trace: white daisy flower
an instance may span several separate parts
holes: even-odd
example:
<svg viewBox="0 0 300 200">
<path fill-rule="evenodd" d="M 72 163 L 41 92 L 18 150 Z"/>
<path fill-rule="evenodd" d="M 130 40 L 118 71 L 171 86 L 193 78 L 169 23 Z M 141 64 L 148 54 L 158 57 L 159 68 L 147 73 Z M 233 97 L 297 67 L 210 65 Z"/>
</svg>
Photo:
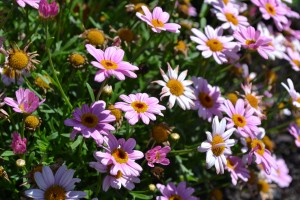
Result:
<svg viewBox="0 0 300 200">
<path fill-rule="evenodd" d="M 25 191 L 26 196 L 31 198 L 40 200 L 55 199 L 75 200 L 86 197 L 86 193 L 82 191 L 72 191 L 75 187 L 75 183 L 80 182 L 80 178 L 73 178 L 74 172 L 73 168 L 68 170 L 66 166 L 64 165 L 58 169 L 54 175 L 50 167 L 48 166 L 43 166 L 42 173 L 38 172 L 34 174 L 35 181 L 40 189 L 30 189 Z"/>
<path fill-rule="evenodd" d="M 212 127 L 213 131 L 212 133 L 208 132 L 206 132 L 207 136 L 207 140 L 201 143 L 201 146 L 198 147 L 198 151 L 202 152 L 206 152 L 206 165 L 208 169 L 215 165 L 216 170 L 217 174 L 221 173 L 222 175 L 224 172 L 224 167 L 225 167 L 227 163 L 226 156 L 231 155 L 231 151 L 230 147 L 234 145 L 236 140 L 232 139 L 228 139 L 236 129 L 232 128 L 224 132 L 226 127 L 226 121 L 224 117 L 219 123 L 219 121 L 218 116 L 215 116 L 213 120 Z"/>
<path fill-rule="evenodd" d="M 283 82 L 281 83 L 283 87 L 287 90 L 291 97 L 293 101 L 293 105 L 297 107 L 298 108 L 300 108 L 300 93 L 295 90 L 294 85 L 291 79 L 288 78 L 287 80 L 288 84 L 288 86 L 284 83 Z"/>
<path fill-rule="evenodd" d="M 196 99 L 192 89 L 188 86 L 194 83 L 190 80 L 183 80 L 186 78 L 187 74 L 187 70 L 181 72 L 178 77 L 178 72 L 179 68 L 178 66 L 173 70 L 168 62 L 168 71 L 167 75 L 160 67 L 160 71 L 163 78 L 163 80 L 159 80 L 151 82 L 156 83 L 162 86 L 163 86 L 160 99 L 160 101 L 163 97 L 170 96 L 169 99 L 168 107 L 171 108 L 175 105 L 175 100 L 183 110 L 190 109 L 194 106 L 194 104 L 193 100 Z"/>
</svg>

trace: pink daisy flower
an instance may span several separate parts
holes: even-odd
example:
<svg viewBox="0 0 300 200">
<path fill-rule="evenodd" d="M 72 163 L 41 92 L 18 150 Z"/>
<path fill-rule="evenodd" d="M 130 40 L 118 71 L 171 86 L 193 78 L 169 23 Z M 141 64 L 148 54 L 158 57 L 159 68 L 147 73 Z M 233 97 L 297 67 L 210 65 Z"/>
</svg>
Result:
<svg viewBox="0 0 300 200">
<path fill-rule="evenodd" d="M 268 59 L 268 54 L 269 52 L 274 50 L 274 47 L 270 44 L 272 44 L 272 38 L 261 36 L 261 32 L 254 29 L 254 27 L 250 26 L 246 28 L 241 26 L 235 30 L 233 35 L 241 44 L 244 48 L 252 50 L 256 50 L 263 58 Z"/>
<path fill-rule="evenodd" d="M 94 155 L 97 159 L 100 162 L 104 165 L 109 166 L 111 166 L 109 173 L 112 175 L 117 175 L 119 170 L 122 174 L 123 174 L 127 176 L 139 176 L 140 172 L 142 171 L 142 167 L 134 161 L 140 159 L 144 156 L 142 152 L 137 150 L 132 149 L 136 146 L 136 142 L 133 138 L 129 138 L 127 141 L 123 138 L 117 140 L 114 135 L 111 134 L 107 137 L 109 138 L 108 142 L 107 147 L 102 147 L 107 151 L 103 152 L 99 151 L 94 153 Z"/>
<path fill-rule="evenodd" d="M 162 31 L 166 31 L 178 33 L 181 32 L 178 30 L 182 27 L 178 24 L 174 23 L 167 23 L 170 17 L 170 16 L 167 12 L 163 12 L 162 8 L 160 7 L 155 7 L 152 13 L 150 11 L 146 6 L 142 6 L 142 9 L 144 13 L 144 15 L 139 12 L 136 13 L 136 16 L 148 24 L 151 28 L 153 32 L 159 33 Z"/>
<path fill-rule="evenodd" d="M 71 119 L 67 119 L 64 121 L 64 125 L 73 127 L 73 131 L 71 135 L 71 139 L 74 139 L 77 133 L 81 132 L 84 138 L 88 138 L 92 137 L 99 144 L 103 143 L 104 139 L 111 131 L 115 129 L 110 123 L 115 121 L 115 116 L 111 114 L 110 110 L 105 110 L 106 103 L 103 101 L 96 101 L 89 107 L 86 103 L 80 108 L 76 108 L 72 114 L 73 118 Z"/>
<path fill-rule="evenodd" d="M 123 174 L 120 170 L 117 173 L 117 175 L 113 175 L 109 173 L 110 171 L 110 165 L 103 165 L 100 160 L 96 157 L 97 162 L 90 162 L 89 165 L 90 167 L 95 168 L 98 172 L 103 173 L 108 173 L 103 180 L 102 187 L 103 191 L 105 191 L 105 192 L 111 187 L 117 189 L 121 189 L 122 186 L 129 190 L 133 190 L 135 187 L 134 183 L 140 183 L 140 179 L 138 177 L 134 176 L 127 176 Z"/>
<path fill-rule="evenodd" d="M 12 136 L 13 138 L 12 140 L 11 147 L 13 150 L 14 154 L 25 154 L 26 152 L 26 147 L 27 139 L 25 138 L 22 139 L 19 133 L 15 132 L 14 132 Z"/>
<path fill-rule="evenodd" d="M 244 85 L 242 83 L 241 86 L 244 91 L 245 95 L 243 95 L 244 98 L 246 103 L 253 108 L 255 112 L 259 117 L 263 118 L 264 116 L 262 109 L 260 106 L 262 99 L 263 96 L 257 95 L 257 93 L 253 91 L 252 90 L 252 83 L 248 83 Z"/>
<path fill-rule="evenodd" d="M 297 106 L 295 107 L 300 108 L 300 93 L 295 90 L 294 85 L 291 79 L 288 78 L 287 81 L 288 82 L 288 86 L 284 83 L 283 82 L 281 83 L 283 87 L 287 90 L 292 99 L 293 102 L 292 102 L 294 106 Z"/>
<path fill-rule="evenodd" d="M 160 94 L 161 95 L 160 100 L 166 96 L 170 96 L 169 98 L 168 107 L 172 109 L 175 104 L 175 100 L 183 110 L 190 109 L 194 106 L 194 104 L 193 100 L 196 99 L 196 98 L 191 88 L 189 87 L 193 82 L 189 80 L 185 80 L 185 79 L 187 75 L 187 70 L 186 70 L 182 72 L 178 75 L 179 71 L 179 66 L 178 66 L 173 70 L 168 62 L 168 70 L 167 75 L 160 67 L 160 71 L 163 78 L 163 80 L 159 80 L 151 82 L 156 83 L 162 86 L 163 86 L 162 90 Z"/>
<path fill-rule="evenodd" d="M 119 97 L 125 102 L 117 102 L 114 107 L 120 109 L 125 112 L 125 117 L 131 125 L 135 124 L 141 119 L 145 124 L 149 124 L 150 120 L 156 120 L 156 115 L 164 116 L 163 115 L 161 111 L 166 109 L 165 107 L 159 104 L 158 105 L 159 101 L 157 98 L 153 97 L 149 97 L 149 95 L 145 93 L 139 93 L 135 94 L 130 94 L 129 96 L 123 95 Z"/>
<path fill-rule="evenodd" d="M 235 130 L 235 128 L 232 128 L 228 129 L 225 133 L 226 125 L 226 119 L 222 119 L 219 123 L 219 119 L 216 115 L 213 120 L 212 127 L 213 131 L 211 133 L 207 131 L 206 134 L 208 139 L 200 144 L 202 145 L 198 147 L 198 151 L 202 152 L 206 152 L 206 165 L 208 169 L 215 165 L 217 174 L 221 173 L 222 175 L 224 172 L 224 167 L 225 167 L 227 163 L 226 156 L 231 154 L 232 153 L 230 147 L 231 147 L 235 144 L 235 140 L 233 139 L 229 139 L 229 138 Z"/>
<path fill-rule="evenodd" d="M 285 17 L 286 13 L 286 11 L 285 7 L 283 7 L 281 3 L 278 3 L 281 1 L 275 0 L 251 0 L 251 2 L 258 6 L 263 16 L 263 18 L 267 20 L 271 18 L 273 19 L 276 26 L 280 31 L 283 30 L 283 25 L 288 23 L 288 19 Z"/>
<path fill-rule="evenodd" d="M 300 55 L 298 51 L 294 51 L 290 48 L 288 48 L 287 51 L 287 56 L 285 56 L 285 59 L 289 61 L 289 62 L 292 66 L 292 68 L 296 71 L 300 71 Z"/>
<path fill-rule="evenodd" d="M 27 4 L 36 9 L 40 8 L 39 7 L 39 4 L 40 0 L 16 0 L 16 1 L 19 5 L 20 6 L 24 8 L 26 5 Z"/>
<path fill-rule="evenodd" d="M 34 92 L 33 92 L 28 89 L 19 88 L 15 93 L 16 94 L 16 98 L 17 100 L 12 99 L 14 98 L 6 97 L 4 100 L 4 102 L 8 105 L 12 107 L 15 112 L 28 114 L 34 112 L 46 99 L 41 100 L 43 101 L 39 101 L 38 95 L 37 97 Z"/>
<path fill-rule="evenodd" d="M 230 172 L 232 183 L 234 185 L 236 185 L 239 178 L 245 182 L 247 182 L 250 177 L 250 175 L 249 171 L 245 166 L 241 158 L 234 156 L 228 156 L 227 159 L 227 164 L 225 169 Z"/>
<path fill-rule="evenodd" d="M 207 80 L 200 77 L 192 77 L 192 79 L 194 87 L 194 93 L 198 98 L 194 101 L 195 105 L 193 109 L 198 110 L 198 115 L 204 119 L 208 119 L 209 123 L 211 121 L 213 116 L 215 115 L 219 117 L 223 116 L 222 115 L 220 108 L 222 104 L 224 99 L 221 97 L 221 93 L 219 87 L 209 85 L 207 81 Z"/>
<path fill-rule="evenodd" d="M 126 61 L 122 61 L 124 56 L 124 51 L 115 47 L 109 47 L 105 49 L 105 51 L 99 50 L 101 49 L 96 49 L 93 45 L 87 44 L 86 47 L 87 51 L 97 60 L 91 62 L 92 65 L 100 69 L 96 74 L 94 80 L 98 82 L 104 81 L 106 77 L 107 78 L 113 76 L 120 80 L 125 80 L 125 76 L 127 76 L 131 78 L 135 78 L 138 76 L 132 71 L 140 69 Z"/>
<path fill-rule="evenodd" d="M 193 33 L 196 36 L 191 36 L 190 39 L 198 44 L 196 48 L 201 51 L 202 51 L 202 55 L 204 58 L 208 58 L 212 56 L 218 64 L 222 64 L 223 63 L 228 62 L 227 57 L 231 57 L 231 50 L 232 50 L 237 46 L 237 42 L 231 42 L 234 38 L 231 36 L 222 36 L 224 30 L 220 27 L 216 29 L 214 29 L 210 26 L 208 24 L 205 28 L 205 34 L 195 28 L 191 29 Z"/>
<path fill-rule="evenodd" d="M 255 116 L 254 115 L 255 110 L 252 108 L 248 106 L 245 109 L 245 104 L 244 100 L 240 99 L 238 99 L 234 107 L 232 103 L 230 100 L 225 100 L 223 106 L 222 104 L 221 109 L 229 116 L 225 118 L 229 123 L 227 124 L 227 128 L 230 128 L 235 127 L 240 135 L 243 137 L 249 137 L 254 138 L 259 131 L 259 129 L 257 126 L 261 124 L 261 121 L 259 117 Z"/>
<path fill-rule="evenodd" d="M 156 200 L 173 200 L 177 199 L 184 200 L 195 200 L 199 199 L 191 195 L 194 191 L 194 189 L 186 186 L 186 182 L 180 182 L 177 187 L 171 182 L 172 183 L 168 183 L 166 186 L 161 184 L 156 184 L 156 185 L 158 189 L 162 194 L 164 196 L 158 196 L 157 195 Z"/>
<path fill-rule="evenodd" d="M 148 166 L 153 167 L 154 167 L 154 163 L 160 164 L 163 165 L 169 165 L 170 163 L 169 159 L 165 157 L 167 156 L 167 155 L 171 150 L 172 149 L 168 146 L 163 147 L 163 149 L 161 146 L 157 146 L 151 149 L 146 152 L 145 157 L 148 162 Z"/>
<path fill-rule="evenodd" d="M 39 14 L 40 16 L 45 19 L 53 18 L 54 17 L 58 14 L 59 8 L 58 4 L 54 1 L 50 4 L 49 5 L 48 0 L 41 0 L 39 6 L 39 10 L 38 8 Z"/>
<path fill-rule="evenodd" d="M 229 4 L 225 5 L 223 4 L 219 4 L 219 6 L 216 6 L 214 7 L 220 11 L 216 13 L 216 15 L 219 20 L 224 22 L 221 27 L 224 29 L 226 29 L 230 28 L 234 31 L 237 27 L 242 26 L 247 27 L 249 24 L 247 19 L 245 16 L 239 15 L 239 10 L 232 5 L 234 4 Z"/>
<path fill-rule="evenodd" d="M 290 123 L 289 130 L 290 134 L 293 136 L 294 136 L 295 139 L 295 143 L 297 147 L 300 147 L 300 128 L 297 124 L 293 123 L 291 125 Z"/>
<path fill-rule="evenodd" d="M 289 170 L 284 160 L 282 159 L 277 159 L 274 157 L 275 160 L 278 167 L 278 169 L 276 170 L 272 168 L 271 173 L 271 174 L 266 176 L 266 178 L 270 181 L 272 181 L 276 183 L 280 188 L 284 188 L 289 186 L 292 181 L 292 177 L 289 174 Z"/>
</svg>

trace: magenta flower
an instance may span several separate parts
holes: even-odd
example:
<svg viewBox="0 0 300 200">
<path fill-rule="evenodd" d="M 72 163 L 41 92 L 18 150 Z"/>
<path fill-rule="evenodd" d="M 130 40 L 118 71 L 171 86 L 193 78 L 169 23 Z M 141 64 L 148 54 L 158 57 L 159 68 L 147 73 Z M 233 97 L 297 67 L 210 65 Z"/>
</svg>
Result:
<svg viewBox="0 0 300 200">
<path fill-rule="evenodd" d="M 28 114 L 34 112 L 46 99 L 41 100 L 43 101 L 39 101 L 38 95 L 37 97 L 34 92 L 33 92 L 28 89 L 19 88 L 15 93 L 16 95 L 16 101 L 13 99 L 9 97 L 6 97 L 4 100 L 6 104 L 12 107 L 14 111 L 20 113 L 24 113 Z"/>
<path fill-rule="evenodd" d="M 220 107 L 224 100 L 221 96 L 221 93 L 219 87 L 209 85 L 206 79 L 204 79 L 200 77 L 192 77 L 192 79 L 194 87 L 194 93 L 198 98 L 194 101 L 195 105 L 193 109 L 198 110 L 198 115 L 205 120 L 207 119 L 209 122 L 213 119 L 211 118 L 216 115 L 216 116 L 221 117 L 222 115 Z"/>
<path fill-rule="evenodd" d="M 194 191 L 194 189 L 190 187 L 186 187 L 186 182 L 180 182 L 177 187 L 176 187 L 173 182 L 169 183 L 165 186 L 166 185 L 158 184 L 156 185 L 158 189 L 159 189 L 163 196 L 158 196 L 157 195 L 156 200 L 171 200 L 175 199 L 190 200 L 195 200 L 199 199 L 191 195 Z"/>
<path fill-rule="evenodd" d="M 232 103 L 230 100 L 225 100 L 223 106 L 222 104 L 221 109 L 229 116 L 225 118 L 229 123 L 227 124 L 227 128 L 230 128 L 235 127 L 240 135 L 245 138 L 248 137 L 255 138 L 257 133 L 259 133 L 259 129 L 257 126 L 261 124 L 261 121 L 259 117 L 255 116 L 254 115 L 255 110 L 249 106 L 248 105 L 245 109 L 245 104 L 244 100 L 240 99 L 238 99 L 234 107 Z"/>
<path fill-rule="evenodd" d="M 58 14 L 59 8 L 58 4 L 54 1 L 50 4 L 49 4 L 47 0 L 41 0 L 39 6 L 39 14 L 42 18 L 47 19 L 55 17 Z"/>
<path fill-rule="evenodd" d="M 154 163 L 160 164 L 163 165 L 169 165 L 170 163 L 169 159 L 165 157 L 167 156 L 167 155 L 171 150 L 172 149 L 168 146 L 163 147 L 163 149 L 161 146 L 157 146 L 147 151 L 145 155 L 146 159 L 148 162 L 148 166 L 153 167 L 154 167 Z"/>
<path fill-rule="evenodd" d="M 111 132 L 109 131 L 115 130 L 113 126 L 109 123 L 115 121 L 115 116 L 111 114 L 110 110 L 105 110 L 106 103 L 100 100 L 93 103 L 90 107 L 86 104 L 82 105 L 81 109 L 77 107 L 72 114 L 73 118 L 71 119 L 66 119 L 63 123 L 67 126 L 73 126 L 73 131 L 71 135 L 71 139 L 74 139 L 76 134 L 80 132 L 82 133 L 83 137 L 88 138 L 92 137 L 98 144 L 103 144 L 104 138 Z"/>
<path fill-rule="evenodd" d="M 131 78 L 135 78 L 138 76 L 132 71 L 140 69 L 126 61 L 122 61 L 124 56 L 124 51 L 115 47 L 109 47 L 103 52 L 102 50 L 98 49 L 97 49 L 93 46 L 87 43 L 86 47 L 87 51 L 98 61 L 92 61 L 91 64 L 97 68 L 101 69 L 96 73 L 95 77 L 95 81 L 100 82 L 104 81 L 104 79 L 113 76 L 120 80 L 124 80 L 126 75 L 127 76 Z"/>
<path fill-rule="evenodd" d="M 290 123 L 289 130 L 290 134 L 293 136 L 294 136 L 295 139 L 295 143 L 297 147 L 300 147 L 300 128 L 297 124 L 293 123 L 291 125 Z"/>
<path fill-rule="evenodd" d="M 155 7 L 152 14 L 150 11 L 146 6 L 142 6 L 142 9 L 145 15 L 142 14 L 138 12 L 136 14 L 137 17 L 148 24 L 151 28 L 153 32 L 159 33 L 162 31 L 166 31 L 178 33 L 181 32 L 178 30 L 182 27 L 178 24 L 174 23 L 167 23 L 167 20 L 168 22 L 170 16 L 167 12 L 163 12 L 162 8 L 158 7 Z"/>
<path fill-rule="evenodd" d="M 25 138 L 22 139 L 20 136 L 20 134 L 16 132 L 14 132 L 12 136 L 13 140 L 12 138 L 11 148 L 13 149 L 14 154 L 22 154 L 26 153 L 26 147 L 27 139 Z"/>
<path fill-rule="evenodd" d="M 136 145 L 136 143 L 135 139 L 131 138 L 130 137 L 127 141 L 123 138 L 117 140 L 114 135 L 110 134 L 109 136 L 108 134 L 108 142 L 107 147 L 103 147 L 106 151 L 104 152 L 98 151 L 94 153 L 94 155 L 98 161 L 102 164 L 107 166 L 111 166 L 109 172 L 112 175 L 118 175 L 118 172 L 123 174 L 127 176 L 139 176 L 140 172 L 142 171 L 142 167 L 134 161 L 140 159 L 144 156 L 142 152 L 137 150 L 133 150 L 133 149 Z"/>
<path fill-rule="evenodd" d="M 110 174 L 110 167 L 112 166 L 107 165 L 103 165 L 101 162 L 101 158 L 99 161 L 97 157 L 95 157 L 97 161 L 98 162 L 90 162 L 89 165 L 90 167 L 95 168 L 98 172 L 103 173 L 108 173 L 103 180 L 102 187 L 103 191 L 105 191 L 105 192 L 111 187 L 117 189 L 121 189 L 122 186 L 128 189 L 129 190 L 131 190 L 135 188 L 135 183 L 140 183 L 140 179 L 138 177 L 134 176 L 127 176 L 124 174 L 119 170 L 117 173 L 117 175 L 114 175 Z"/>
<path fill-rule="evenodd" d="M 281 2 L 277 0 L 251 0 L 253 4 L 254 4 L 259 7 L 260 10 L 263 16 L 263 18 L 267 20 L 271 18 L 273 19 L 275 24 L 278 29 L 278 30 L 282 31 L 283 30 L 283 26 L 288 23 L 288 20 L 285 15 L 286 15 L 287 11 L 285 7 L 283 7 Z"/>
<path fill-rule="evenodd" d="M 244 48 L 252 50 L 256 50 L 263 58 L 268 59 L 268 53 L 271 53 L 274 49 L 275 48 L 271 45 L 272 43 L 272 38 L 264 37 L 266 36 L 261 36 L 261 32 L 257 30 L 257 31 L 251 26 L 250 26 L 246 28 L 241 26 L 236 30 L 235 30 L 233 35 L 241 44 Z"/>
<path fill-rule="evenodd" d="M 238 184 L 237 183 L 238 178 L 242 179 L 245 182 L 247 182 L 250 177 L 249 171 L 245 166 L 241 158 L 234 156 L 229 156 L 228 155 L 227 160 L 226 170 L 230 172 L 232 183 L 234 185 Z"/>
<path fill-rule="evenodd" d="M 278 167 L 278 169 L 276 170 L 272 168 L 271 173 L 271 174 L 266 176 L 268 180 L 275 182 L 279 187 L 284 188 L 289 186 L 292 181 L 292 177 L 289 174 L 289 170 L 284 160 L 282 159 L 277 159 L 274 157 L 275 160 Z"/>
<path fill-rule="evenodd" d="M 114 107 L 120 109 L 125 112 L 125 117 L 131 125 L 135 124 L 141 119 L 145 124 L 149 124 L 150 120 L 156 120 L 156 115 L 164 116 L 163 115 L 161 111 L 166 109 L 165 107 L 159 104 L 158 105 L 159 101 L 157 98 L 153 97 L 149 97 L 149 95 L 145 93 L 139 93 L 135 94 L 130 94 L 129 96 L 123 95 L 119 97 L 125 102 L 117 102 Z"/>
<path fill-rule="evenodd" d="M 20 6 L 24 8 L 26 5 L 27 4 L 36 9 L 40 8 L 39 7 L 39 4 L 40 0 L 16 0 L 16 1 L 19 5 Z"/>
<path fill-rule="evenodd" d="M 214 29 L 210 26 L 208 24 L 205 28 L 205 34 L 201 32 L 201 31 L 194 28 L 193 27 L 192 31 L 195 36 L 191 36 L 190 39 L 198 44 L 196 48 L 201 51 L 202 51 L 202 55 L 204 58 L 208 58 L 212 56 L 218 64 L 220 64 L 228 62 L 227 57 L 232 57 L 231 52 L 231 51 L 239 45 L 235 42 L 231 42 L 234 38 L 231 36 L 222 36 L 223 34 L 223 29 L 220 27 L 216 28 L 218 29 Z"/>
</svg>

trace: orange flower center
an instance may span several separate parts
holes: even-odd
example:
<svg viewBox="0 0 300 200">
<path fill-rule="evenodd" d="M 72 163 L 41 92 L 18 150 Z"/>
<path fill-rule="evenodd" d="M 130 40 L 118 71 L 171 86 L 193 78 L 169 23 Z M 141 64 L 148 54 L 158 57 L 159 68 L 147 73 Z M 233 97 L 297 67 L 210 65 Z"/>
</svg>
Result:
<svg viewBox="0 0 300 200">
<path fill-rule="evenodd" d="M 224 152 L 225 148 L 225 146 L 224 145 L 220 146 L 215 146 L 221 143 L 225 143 L 224 142 L 223 138 L 219 135 L 218 134 L 213 137 L 211 145 L 212 145 L 212 151 L 215 156 L 219 156 Z"/>
<path fill-rule="evenodd" d="M 157 19 L 152 19 L 151 24 L 152 22 L 152 24 L 155 28 L 160 27 L 164 27 L 164 23 L 161 21 Z"/>
<path fill-rule="evenodd" d="M 300 61 L 295 59 L 293 59 L 292 61 L 299 69 L 300 67 Z"/>
<path fill-rule="evenodd" d="M 264 143 L 260 140 L 256 139 L 254 139 L 250 142 L 252 143 L 250 144 L 252 149 L 257 148 L 255 151 L 260 155 L 262 156 L 263 155 L 265 151 L 265 147 Z"/>
<path fill-rule="evenodd" d="M 113 176 L 117 179 L 118 179 L 122 177 L 123 175 L 121 171 L 119 170 L 118 169 L 117 175 Z"/>
<path fill-rule="evenodd" d="M 234 164 L 231 160 L 227 159 L 227 167 L 231 169 L 235 169 L 235 168 Z"/>
<path fill-rule="evenodd" d="M 217 39 L 209 39 L 206 43 L 206 44 L 210 49 L 210 50 L 214 52 L 220 51 L 224 50 L 222 49 L 224 48 L 222 43 Z"/>
<path fill-rule="evenodd" d="M 44 195 L 44 199 L 47 200 L 65 200 L 66 198 L 66 192 L 64 188 L 58 185 L 54 185 L 50 187 L 45 191 Z"/>
<path fill-rule="evenodd" d="M 139 101 L 135 101 L 131 103 L 131 105 L 134 109 L 135 111 L 139 113 L 143 113 L 147 111 L 148 109 L 148 105 L 146 103 Z"/>
<path fill-rule="evenodd" d="M 234 25 L 236 25 L 234 26 L 238 25 L 238 18 L 237 20 L 236 16 L 231 13 L 225 13 L 225 15 L 226 19 Z"/>
<path fill-rule="evenodd" d="M 118 65 L 114 62 L 110 60 L 103 60 L 99 63 L 107 70 L 114 70 L 118 68 Z"/>
<path fill-rule="evenodd" d="M 98 124 L 98 117 L 94 114 L 90 113 L 86 113 L 82 115 L 81 118 L 81 123 L 85 126 L 89 128 L 93 128 L 97 126 L 96 125 Z"/>
<path fill-rule="evenodd" d="M 121 163 L 119 164 L 126 163 L 128 160 L 128 153 L 123 150 L 124 149 L 119 148 L 117 149 L 116 149 L 112 152 L 112 156 L 115 158 L 116 162 Z"/>
<path fill-rule="evenodd" d="M 247 101 L 248 101 L 251 106 L 252 107 L 256 109 L 258 108 L 258 103 L 259 103 L 257 98 L 253 95 L 251 94 L 247 94 L 245 97 Z"/>
<path fill-rule="evenodd" d="M 260 191 L 264 193 L 268 193 L 270 188 L 269 184 L 264 180 L 259 180 L 258 183 L 258 187 Z"/>
<path fill-rule="evenodd" d="M 8 62 L 9 66 L 13 68 L 13 69 L 20 70 L 24 69 L 29 63 L 29 59 L 26 53 L 20 50 L 17 50 L 15 49 L 11 51 L 8 58 Z"/>
<path fill-rule="evenodd" d="M 105 41 L 105 36 L 102 31 L 95 29 L 90 29 L 92 30 L 88 30 L 88 32 L 86 36 L 87 41 L 88 39 L 89 44 L 95 45 L 95 46 L 99 45 L 103 45 Z"/>
<path fill-rule="evenodd" d="M 202 106 L 206 107 L 204 108 L 209 108 L 213 107 L 214 103 L 212 97 L 211 97 L 206 93 L 200 92 L 198 96 L 200 102 Z"/>
<path fill-rule="evenodd" d="M 184 87 L 181 82 L 175 79 L 172 79 L 168 81 L 166 85 L 167 85 L 168 88 L 169 86 L 170 92 L 170 93 L 176 96 L 181 96 L 184 92 Z"/>
<path fill-rule="evenodd" d="M 244 127 L 247 123 L 245 117 L 239 114 L 234 114 L 233 116 L 232 114 L 232 119 L 235 125 L 235 126 L 240 127 Z"/>
<path fill-rule="evenodd" d="M 273 5 L 269 3 L 266 3 L 265 7 L 266 5 L 266 10 L 269 14 L 273 16 L 276 15 L 276 11 Z"/>
<path fill-rule="evenodd" d="M 169 197 L 169 200 L 182 200 L 184 199 L 180 196 L 176 194 L 172 195 Z"/>
</svg>

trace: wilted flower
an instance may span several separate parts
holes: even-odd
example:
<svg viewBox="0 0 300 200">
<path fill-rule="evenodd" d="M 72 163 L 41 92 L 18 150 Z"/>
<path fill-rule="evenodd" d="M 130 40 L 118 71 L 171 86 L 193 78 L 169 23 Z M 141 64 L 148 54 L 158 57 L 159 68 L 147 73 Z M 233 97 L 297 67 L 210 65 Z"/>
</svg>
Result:
<svg viewBox="0 0 300 200">
<path fill-rule="evenodd" d="M 29 130 L 34 131 L 40 126 L 42 121 L 41 118 L 35 115 L 29 115 L 25 117 L 24 122 L 25 124 L 25 128 Z"/>
<path fill-rule="evenodd" d="M 44 19 L 49 19 L 53 18 L 58 14 L 59 8 L 58 4 L 54 1 L 50 4 L 49 5 L 48 0 L 41 0 L 39 4 L 39 9 L 38 7 L 40 17 Z"/>
<path fill-rule="evenodd" d="M 75 187 L 75 183 L 82 181 L 78 178 L 73 178 L 74 172 L 73 168 L 68 170 L 64 164 L 56 171 L 55 176 L 49 166 L 43 166 L 42 173 L 37 171 L 34 175 L 34 179 L 40 189 L 30 189 L 25 191 L 25 195 L 31 198 L 44 200 L 53 199 L 70 199 L 77 200 L 85 197 L 86 193 L 82 191 L 73 191 Z"/>
<path fill-rule="evenodd" d="M 36 9 L 40 8 L 39 7 L 39 2 L 42 0 L 16 0 L 16 1 L 19 5 L 20 6 L 24 8 L 26 5 L 27 4 Z"/>
<path fill-rule="evenodd" d="M 14 154 L 25 154 L 26 152 L 26 147 L 27 139 L 25 138 L 22 139 L 20 135 L 18 134 L 20 133 L 14 132 L 12 135 L 13 139 L 12 140 L 11 147 L 13 150 Z"/>
<path fill-rule="evenodd" d="M 19 88 L 15 93 L 16 94 L 16 98 L 17 100 L 12 99 L 14 98 L 6 97 L 4 100 L 6 104 L 12 107 L 15 112 L 22 113 L 26 113 L 26 114 L 34 112 L 46 99 L 44 99 L 41 101 L 39 101 L 39 97 L 35 95 L 36 94 L 28 89 Z"/>
<path fill-rule="evenodd" d="M 94 29 L 90 29 L 83 31 L 85 32 L 81 34 L 80 37 L 85 39 L 86 43 L 95 46 L 101 46 L 105 44 L 106 42 L 106 38 L 104 32 L 101 30 L 93 28 Z"/>
<path fill-rule="evenodd" d="M 169 165 L 170 163 L 169 159 L 165 157 L 167 156 L 167 155 L 171 150 L 172 149 L 168 146 L 163 147 L 159 146 L 157 146 L 151 149 L 146 152 L 145 157 L 148 162 L 148 166 L 153 167 L 155 163 L 165 165 Z"/>
<path fill-rule="evenodd" d="M 158 33 L 159 33 L 162 31 L 166 31 L 178 33 L 181 32 L 178 30 L 182 27 L 178 24 L 174 23 L 167 23 L 167 20 L 168 22 L 170 16 L 167 12 L 163 12 L 161 8 L 159 7 L 155 7 L 152 14 L 149 10 L 148 7 L 144 6 L 142 6 L 142 9 L 144 13 L 144 15 L 139 12 L 136 13 L 136 16 L 147 23 L 148 25 L 152 27 L 152 31 Z"/>
<path fill-rule="evenodd" d="M 83 55 L 79 53 L 73 53 L 69 55 L 68 58 L 69 63 L 76 69 L 81 68 L 86 64 L 87 64 L 87 58 Z"/>
<path fill-rule="evenodd" d="M 191 195 L 194 191 L 194 189 L 186 186 L 186 182 L 180 182 L 177 187 L 174 185 L 175 184 L 171 182 L 166 185 L 158 184 L 156 186 L 163 196 L 158 196 L 157 195 L 156 200 L 175 200 L 179 199 L 186 200 L 196 200 L 199 199 Z"/>
</svg>

